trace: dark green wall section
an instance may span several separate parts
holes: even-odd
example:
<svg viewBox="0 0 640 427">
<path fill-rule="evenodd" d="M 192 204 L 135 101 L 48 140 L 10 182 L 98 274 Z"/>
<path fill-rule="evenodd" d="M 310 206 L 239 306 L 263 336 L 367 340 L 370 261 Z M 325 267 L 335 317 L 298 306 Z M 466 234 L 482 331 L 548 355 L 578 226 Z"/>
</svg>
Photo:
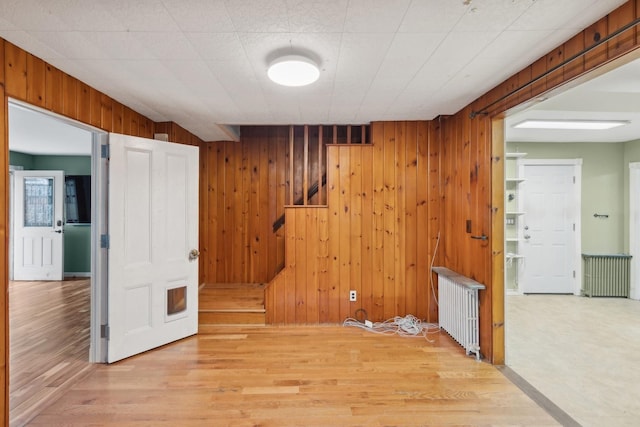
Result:
<svg viewBox="0 0 640 427">
<path fill-rule="evenodd" d="M 64 270 L 66 274 L 83 273 L 89 273 L 91 270 L 91 229 L 90 225 L 69 224 L 64 226 Z M 63 170 L 66 175 L 91 175 L 91 156 L 37 156 L 10 151 L 10 165 L 23 166 L 25 170 Z"/>
<path fill-rule="evenodd" d="M 17 166 L 22 166 L 26 170 L 34 170 L 34 156 L 28 154 L 10 151 L 10 165 Z"/>
</svg>

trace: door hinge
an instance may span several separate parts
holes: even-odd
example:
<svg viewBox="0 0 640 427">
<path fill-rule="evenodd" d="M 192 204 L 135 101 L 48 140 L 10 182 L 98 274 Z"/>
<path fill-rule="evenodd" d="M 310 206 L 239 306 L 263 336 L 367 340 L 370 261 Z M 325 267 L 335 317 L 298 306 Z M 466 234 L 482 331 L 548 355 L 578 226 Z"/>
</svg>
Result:
<svg viewBox="0 0 640 427">
<path fill-rule="evenodd" d="M 101 235 L 100 236 L 100 248 L 107 249 L 109 249 L 109 235 L 107 234 L 103 234 Z"/>
<path fill-rule="evenodd" d="M 573 176 L 573 184 L 577 183 L 576 182 L 576 178 L 577 177 Z"/>
<path fill-rule="evenodd" d="M 109 325 L 105 324 L 104 324 L 100 326 L 100 332 L 101 338 L 104 338 L 108 340 L 110 339 L 110 330 Z"/>
<path fill-rule="evenodd" d="M 573 231 L 577 230 L 576 229 L 575 223 L 573 223 Z"/>
<path fill-rule="evenodd" d="M 573 278 L 576 278 L 576 272 L 577 271 L 573 270 Z"/>
<path fill-rule="evenodd" d="M 105 159 L 109 159 L 110 154 L 109 145 L 107 144 L 103 144 L 105 145 L 101 145 L 101 158 Z"/>
</svg>

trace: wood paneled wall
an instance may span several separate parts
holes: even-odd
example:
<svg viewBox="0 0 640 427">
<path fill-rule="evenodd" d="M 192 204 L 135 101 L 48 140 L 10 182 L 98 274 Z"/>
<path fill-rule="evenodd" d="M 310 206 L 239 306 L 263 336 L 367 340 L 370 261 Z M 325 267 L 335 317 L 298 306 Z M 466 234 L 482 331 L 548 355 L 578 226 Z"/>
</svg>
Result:
<svg viewBox="0 0 640 427">
<path fill-rule="evenodd" d="M 9 160 L 8 121 L 8 99 L 12 98 L 101 129 L 108 132 L 113 132 L 142 137 L 153 138 L 156 125 L 153 121 L 18 47 L 0 38 L 0 185 L 2 192 L 0 199 L 0 237 L 3 241 L 0 257 L 0 275 L 5 292 L 0 292 L 0 309 L 2 313 L 2 320 L 0 324 L 0 381 L 3 385 L 0 400 L 0 424 L 8 425 L 8 352 L 9 348 L 7 290 L 8 284 L 8 193 L 8 164 Z M 189 132 L 183 130 L 174 132 L 175 136 L 174 142 L 198 145 L 201 141 Z"/>
<path fill-rule="evenodd" d="M 201 283 L 265 283 L 272 279 L 284 264 L 284 229 L 280 228 L 275 234 L 272 230 L 273 222 L 284 213 L 285 196 L 288 192 L 289 150 L 289 126 L 250 126 L 241 128 L 241 142 L 213 142 L 202 144 L 200 154 L 201 167 L 200 180 L 201 195 L 200 204 L 200 215 Z"/>
<path fill-rule="evenodd" d="M 438 166 L 439 146 L 436 123 L 424 122 L 379 122 L 372 125 L 373 146 L 344 145 L 327 146 L 328 164 L 327 169 L 328 207 L 286 207 L 285 268 L 269 285 L 266 292 L 267 319 L 269 323 L 289 324 L 340 323 L 361 308 L 366 310 L 368 320 L 379 321 L 398 315 L 413 314 L 421 318 L 437 321 L 437 310 L 430 287 L 430 264 L 437 241 L 440 200 Z M 349 290 L 357 290 L 357 302 L 349 302 Z"/>
</svg>

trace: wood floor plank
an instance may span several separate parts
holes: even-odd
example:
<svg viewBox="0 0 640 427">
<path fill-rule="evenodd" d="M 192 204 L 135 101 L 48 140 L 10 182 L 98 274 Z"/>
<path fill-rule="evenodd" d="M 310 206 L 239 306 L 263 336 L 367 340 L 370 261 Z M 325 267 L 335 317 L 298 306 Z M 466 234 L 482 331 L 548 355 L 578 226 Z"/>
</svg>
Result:
<svg viewBox="0 0 640 427">
<path fill-rule="evenodd" d="M 376 335 L 362 330 L 337 326 L 317 327 L 226 327 L 211 328 L 210 335 L 195 336 L 111 365 L 101 365 L 33 419 L 28 425 L 37 426 L 123 425 L 184 426 L 337 426 L 512 425 L 559 425 L 490 364 L 476 362 L 446 335 L 434 334 L 432 344 L 421 338 Z"/>
<path fill-rule="evenodd" d="M 26 281 L 10 282 L 9 290 L 10 342 L 10 426 L 22 426 L 65 391 L 69 389 L 73 383 L 91 371 L 95 366 L 89 363 L 90 317 L 90 281 L 86 279 L 59 281 L 31 282 Z"/>
</svg>

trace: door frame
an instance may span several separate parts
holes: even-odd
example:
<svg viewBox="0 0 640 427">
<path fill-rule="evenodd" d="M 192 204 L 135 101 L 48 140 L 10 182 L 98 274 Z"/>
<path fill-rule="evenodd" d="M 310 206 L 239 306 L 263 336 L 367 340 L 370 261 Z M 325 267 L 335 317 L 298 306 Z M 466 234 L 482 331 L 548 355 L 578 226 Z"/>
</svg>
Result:
<svg viewBox="0 0 640 427">
<path fill-rule="evenodd" d="M 630 162 L 629 166 L 629 253 L 632 255 L 630 269 L 630 298 L 636 300 L 640 300 L 640 285 L 638 282 L 640 271 L 640 239 L 637 234 L 640 233 L 640 197 L 637 192 L 640 192 L 640 162 Z"/>
<path fill-rule="evenodd" d="M 574 252 L 573 256 L 575 268 L 576 279 L 574 283 L 573 295 L 581 295 L 582 283 L 581 241 L 581 235 L 582 231 L 581 224 L 581 217 L 582 203 L 581 199 L 582 177 L 582 165 L 583 161 L 581 158 L 567 159 L 546 159 L 524 158 L 520 160 L 518 175 L 524 178 L 525 166 L 572 166 L 575 179 L 575 184 L 571 202 L 577 207 L 574 219 L 575 226 L 574 241 Z M 526 187 L 523 187 L 523 198 L 527 198 Z M 517 292 L 521 292 L 520 285 Z"/>
<path fill-rule="evenodd" d="M 12 104 L 39 114 L 43 114 L 69 125 L 89 131 L 92 135 L 91 160 L 92 191 L 91 204 L 92 211 L 91 226 L 91 294 L 90 308 L 91 312 L 90 321 L 90 341 L 89 362 L 94 363 L 106 361 L 106 338 L 101 338 L 101 325 L 105 323 L 106 315 L 106 299 L 102 297 L 106 290 L 106 250 L 99 250 L 100 244 L 100 234 L 106 232 L 107 217 L 106 213 L 107 207 L 107 169 L 107 160 L 101 158 L 101 145 L 106 143 L 108 136 L 106 132 L 98 128 L 16 99 L 7 96 L 7 108 Z M 7 122 L 7 132 L 9 124 Z"/>
</svg>

